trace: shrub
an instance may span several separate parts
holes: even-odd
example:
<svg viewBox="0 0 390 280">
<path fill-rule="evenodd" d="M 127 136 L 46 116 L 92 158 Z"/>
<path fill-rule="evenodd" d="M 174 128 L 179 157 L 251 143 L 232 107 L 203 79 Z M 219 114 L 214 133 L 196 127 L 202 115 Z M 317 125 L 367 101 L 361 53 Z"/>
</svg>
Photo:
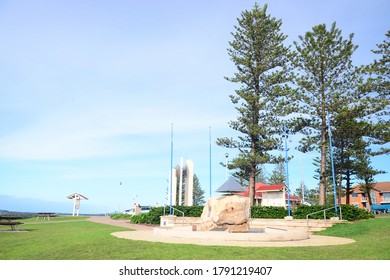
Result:
<svg viewBox="0 0 390 280">
<path fill-rule="evenodd" d="M 204 206 L 175 206 L 173 207 L 183 212 L 185 217 L 200 217 L 202 213 Z M 174 211 L 177 216 L 181 216 L 182 214 L 179 212 Z M 169 211 L 169 207 L 168 206 L 166 210 Z"/>
<path fill-rule="evenodd" d="M 163 214 L 163 207 L 152 207 L 148 213 L 142 213 L 134 215 L 132 215 L 130 219 L 130 223 L 137 224 L 159 224 L 160 222 L 160 216 L 164 215 Z"/>
<path fill-rule="evenodd" d="M 111 217 L 109 218 L 117 220 L 118 219 L 128 219 L 132 216 L 128 214 L 116 213 L 109 216 Z"/>
<path fill-rule="evenodd" d="M 373 218 L 376 216 L 372 214 L 370 214 L 367 210 L 359 208 L 358 208 L 352 205 L 341 205 L 342 215 L 343 220 L 353 221 L 358 220 Z"/>
<path fill-rule="evenodd" d="M 364 209 L 360 209 L 354 206 L 350 205 L 341 205 L 342 219 L 345 220 L 352 221 L 364 219 L 368 219 L 374 217 L 374 216 Z M 334 205 L 315 205 L 311 206 L 303 205 L 299 205 L 293 212 L 293 217 L 297 219 L 305 219 L 308 214 L 329 208 Z M 309 218 L 314 219 L 324 219 L 324 212 L 320 212 L 309 216 Z M 336 212 L 332 209 L 325 211 L 326 219 L 336 216 Z M 339 210 L 338 213 L 339 216 Z"/>
<path fill-rule="evenodd" d="M 160 206 L 161 207 L 152 207 L 148 213 L 143 213 L 131 216 L 130 221 L 131 223 L 138 224 L 142 223 L 147 224 L 160 224 L 160 216 L 164 216 L 164 207 Z M 185 217 L 200 217 L 202 213 L 203 209 L 203 206 L 175 206 L 173 207 L 183 212 Z M 168 215 L 170 211 L 169 212 L 169 207 L 165 207 L 165 214 Z M 182 215 L 181 212 L 175 211 L 175 215 L 179 216 L 180 217 Z"/>
<path fill-rule="evenodd" d="M 149 213 L 139 213 L 141 214 L 132 215 L 130 219 L 130 223 L 137 224 L 152 224 Z M 157 225 L 159 223 L 158 221 Z"/>
<path fill-rule="evenodd" d="M 256 218 L 275 219 L 281 219 L 287 216 L 288 214 L 288 210 L 283 207 L 267 206 L 252 206 L 251 209 L 251 218 Z"/>
<path fill-rule="evenodd" d="M 306 215 L 323 210 L 331 207 L 334 205 L 310 205 L 312 206 L 304 205 L 299 205 L 293 212 L 292 216 L 296 219 L 306 219 Z M 324 213 L 322 212 L 318 212 L 320 213 L 313 214 L 308 217 L 311 219 L 323 219 L 324 217 Z M 325 217 L 328 219 L 337 215 L 335 215 L 335 211 L 334 209 L 330 209 L 325 212 Z"/>
<path fill-rule="evenodd" d="M 160 224 L 160 216 L 164 216 L 164 207 L 160 206 L 161 207 L 152 207 L 148 213 L 142 213 L 135 215 L 119 214 L 115 214 L 110 217 L 114 219 L 129 218 L 131 223 L 136 224 Z M 251 218 L 280 219 L 282 219 L 288 215 L 288 211 L 285 207 L 263 206 L 251 206 Z M 342 216 L 343 220 L 353 221 L 357 220 L 373 218 L 374 216 L 365 210 L 357 208 L 351 205 L 342 205 Z M 332 205 L 326 205 L 322 206 L 318 205 L 309 206 L 305 205 L 299 205 L 296 209 L 292 211 L 292 216 L 296 219 L 305 219 L 308 214 L 332 207 Z M 203 206 L 175 206 L 175 208 L 183 212 L 185 217 L 200 217 L 203 210 Z M 334 210 L 330 209 L 325 212 L 327 220 L 328 219 L 336 216 Z M 323 219 L 324 217 L 323 212 L 320 212 L 308 217 L 312 219 Z M 165 207 L 165 214 L 169 215 L 169 207 Z M 175 210 L 175 215 L 179 217 L 183 214 Z"/>
</svg>

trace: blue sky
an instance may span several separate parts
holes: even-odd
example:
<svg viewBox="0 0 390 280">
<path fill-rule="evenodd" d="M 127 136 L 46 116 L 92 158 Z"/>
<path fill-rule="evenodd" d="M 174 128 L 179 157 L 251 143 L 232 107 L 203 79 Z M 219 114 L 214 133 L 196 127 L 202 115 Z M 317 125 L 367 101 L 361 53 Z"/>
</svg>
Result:
<svg viewBox="0 0 390 280">
<path fill-rule="evenodd" d="M 174 164 L 178 164 L 181 157 L 192 159 L 202 187 L 209 193 L 209 127 L 213 143 L 217 137 L 231 136 L 236 133 L 226 124 L 237 116 L 228 96 L 238 87 L 225 80 L 223 76 L 232 76 L 235 70 L 226 50 L 238 17 L 243 10 L 252 8 L 255 2 L 242 0 L 190 1 L 72 1 L 0 1 L 0 144 L 0 209 L 19 211 L 42 211 L 71 212 L 72 203 L 64 197 L 76 191 L 88 197 L 88 201 L 82 202 L 81 213 L 101 213 L 127 209 L 135 201 L 142 204 L 161 205 L 165 203 L 170 160 L 171 123 L 174 123 Z M 370 51 L 383 40 L 388 29 L 390 5 L 388 1 L 277 1 L 269 1 L 268 13 L 283 21 L 282 31 L 288 36 L 286 43 L 290 44 L 314 25 L 336 21 L 344 36 L 355 33 L 354 41 L 359 47 L 354 56 L 356 65 L 372 62 L 374 56 Z M 312 159 L 315 154 L 301 154 L 293 150 L 294 142 L 288 143 L 295 157 L 289 164 L 291 189 L 296 189 L 302 176 L 309 187 L 314 187 Z M 225 180 L 225 169 L 218 163 L 225 161 L 225 152 L 234 153 L 212 144 L 212 190 L 218 188 Z M 381 156 L 374 160 L 374 167 L 389 172 L 388 156 Z M 389 174 L 377 176 L 377 181 L 389 181 Z M 257 1 L 261 6 L 267 2 Z"/>
</svg>

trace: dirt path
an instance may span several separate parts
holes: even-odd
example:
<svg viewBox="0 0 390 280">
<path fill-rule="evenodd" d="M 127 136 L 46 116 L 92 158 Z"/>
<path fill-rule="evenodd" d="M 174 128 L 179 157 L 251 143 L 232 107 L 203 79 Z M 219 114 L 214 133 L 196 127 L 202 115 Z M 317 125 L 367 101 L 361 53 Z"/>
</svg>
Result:
<svg viewBox="0 0 390 280">
<path fill-rule="evenodd" d="M 91 217 L 87 219 L 89 221 L 99 223 L 107 224 L 115 226 L 127 228 L 132 229 L 139 231 L 152 231 L 155 226 L 142 225 L 136 224 L 132 224 L 127 220 L 116 220 L 112 219 L 108 216 L 91 216 Z"/>
</svg>

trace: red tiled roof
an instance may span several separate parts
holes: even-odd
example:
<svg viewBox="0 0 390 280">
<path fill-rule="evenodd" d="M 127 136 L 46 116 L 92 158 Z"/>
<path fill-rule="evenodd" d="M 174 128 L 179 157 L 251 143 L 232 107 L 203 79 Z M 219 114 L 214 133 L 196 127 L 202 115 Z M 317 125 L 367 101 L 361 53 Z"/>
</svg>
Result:
<svg viewBox="0 0 390 280">
<path fill-rule="evenodd" d="M 259 182 L 255 184 L 255 186 L 256 192 L 273 191 L 281 191 L 282 189 L 285 185 L 283 184 L 277 184 L 271 185 L 260 182 Z"/>
<path fill-rule="evenodd" d="M 303 200 L 298 196 L 292 195 L 291 195 L 290 193 L 290 200 L 299 201 Z M 256 194 L 255 198 L 258 199 L 262 199 L 263 193 L 261 192 L 256 192 Z M 248 193 L 247 191 L 245 192 L 237 193 L 237 195 L 242 195 L 240 196 L 248 197 Z M 287 201 L 288 197 L 288 194 L 285 194 L 285 198 Z"/>
<path fill-rule="evenodd" d="M 255 187 L 256 197 L 261 197 L 262 192 L 275 191 L 282 191 L 282 190 L 285 185 L 283 184 L 277 184 L 271 185 L 260 182 L 256 183 L 255 182 Z M 248 187 L 246 187 L 245 190 L 245 192 L 237 193 L 240 195 L 248 197 Z"/>
<path fill-rule="evenodd" d="M 374 188 L 381 192 L 390 192 L 390 182 L 379 182 L 375 184 Z"/>
<path fill-rule="evenodd" d="M 260 182 L 259 182 L 255 184 L 256 193 L 255 198 L 257 199 L 261 199 L 262 197 L 263 192 L 276 191 L 282 191 L 283 187 L 285 187 L 285 185 L 283 184 L 278 184 L 270 185 Z M 237 194 L 242 196 L 247 197 L 249 196 L 248 189 L 248 187 L 246 187 L 245 190 L 245 192 L 237 193 Z M 290 194 L 290 200 L 295 200 L 299 201 L 302 199 L 298 196 L 295 196 Z M 288 199 L 288 194 L 285 194 L 286 199 Z"/>
<path fill-rule="evenodd" d="M 299 201 L 303 200 L 302 199 L 301 197 L 293 195 L 290 195 L 290 200 Z M 288 194 L 286 194 L 286 201 L 288 198 Z"/>
<path fill-rule="evenodd" d="M 374 189 L 380 192 L 390 192 L 390 182 L 378 182 L 374 184 Z M 362 184 L 360 184 L 353 187 L 352 186 L 353 192 L 354 193 L 362 193 L 361 189 L 360 191 L 360 186 L 364 185 Z"/>
</svg>

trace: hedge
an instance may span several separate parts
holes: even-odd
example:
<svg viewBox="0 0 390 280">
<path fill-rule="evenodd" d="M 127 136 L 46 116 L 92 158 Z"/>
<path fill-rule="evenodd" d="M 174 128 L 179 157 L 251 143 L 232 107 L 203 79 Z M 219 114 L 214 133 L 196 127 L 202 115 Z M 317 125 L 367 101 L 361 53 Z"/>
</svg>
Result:
<svg viewBox="0 0 390 280">
<path fill-rule="evenodd" d="M 372 218 L 376 216 L 370 214 L 367 210 L 358 208 L 352 205 L 341 205 L 341 214 L 343 220 L 353 221 Z M 334 206 L 332 205 L 315 205 L 311 206 L 303 205 L 299 205 L 293 212 L 293 217 L 296 219 L 305 219 L 308 214 L 329 208 Z M 327 219 L 331 218 L 336 216 L 336 213 L 334 209 L 328 209 L 325 213 Z M 309 216 L 310 219 L 324 219 L 324 212 L 319 213 L 315 214 Z M 338 216 L 339 214 L 339 208 L 338 210 Z"/>
<path fill-rule="evenodd" d="M 285 207 L 263 206 L 251 206 L 251 218 L 276 219 L 282 219 L 288 215 L 288 211 Z M 152 207 L 148 213 L 143 213 L 131 216 L 130 217 L 130 222 L 134 224 L 160 224 L 160 216 L 164 215 L 164 207 Z M 341 205 L 342 211 L 342 216 L 343 220 L 353 221 L 357 220 L 373 218 L 374 216 L 364 209 L 360 209 L 350 205 Z M 292 216 L 296 219 L 305 219 L 308 214 L 332 207 L 332 205 L 327 205 L 323 206 L 317 205 L 310 206 L 304 205 L 299 205 L 297 208 L 292 210 Z M 200 217 L 203 210 L 203 206 L 175 206 L 175 208 L 183 212 L 185 217 Z M 323 219 L 324 217 L 323 212 L 322 212 L 309 216 L 310 219 Z M 328 219 L 336 216 L 334 210 L 331 209 L 326 211 L 326 218 Z M 169 207 L 165 207 L 165 214 L 169 215 Z M 175 211 L 175 215 L 180 217 L 182 213 Z"/>
<path fill-rule="evenodd" d="M 252 206 L 251 209 L 251 218 L 256 218 L 275 219 L 282 219 L 288 215 L 288 211 L 287 209 L 283 207 L 267 206 Z"/>
<path fill-rule="evenodd" d="M 160 216 L 164 215 L 164 207 L 160 206 L 161 207 L 152 207 L 148 213 L 143 213 L 131 216 L 130 218 L 130 222 L 134 224 L 141 224 L 139 223 L 148 224 L 160 224 Z M 175 211 L 175 215 L 179 216 L 183 215 L 180 213 L 183 212 L 185 217 L 200 217 L 202 213 L 204 207 L 202 206 L 175 206 L 176 209 L 181 211 L 182 212 Z M 165 207 L 165 213 L 166 215 L 170 213 L 169 207 Z"/>
</svg>

